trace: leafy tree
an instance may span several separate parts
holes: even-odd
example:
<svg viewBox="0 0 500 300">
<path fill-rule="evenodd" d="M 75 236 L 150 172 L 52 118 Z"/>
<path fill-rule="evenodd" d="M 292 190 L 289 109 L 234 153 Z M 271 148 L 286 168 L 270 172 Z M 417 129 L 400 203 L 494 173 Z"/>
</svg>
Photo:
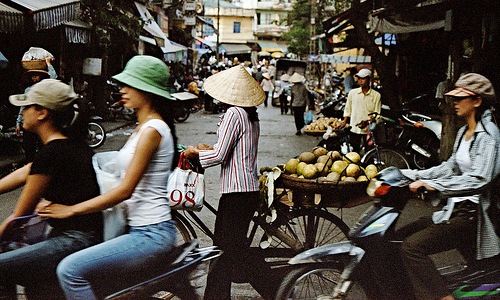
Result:
<svg viewBox="0 0 500 300">
<path fill-rule="evenodd" d="M 137 40 L 142 29 L 143 22 L 137 14 L 135 5 L 133 0 L 109 0 L 105 1 L 99 0 L 81 0 L 81 16 L 82 20 L 92 25 L 99 40 L 100 44 L 110 45 L 113 34 L 132 40 Z"/>
<path fill-rule="evenodd" d="M 283 35 L 288 44 L 288 50 L 300 56 L 304 54 L 309 54 L 310 29 L 311 7 L 310 1 L 304 0 L 297 0 L 293 5 L 293 9 L 290 13 L 288 17 L 288 23 L 290 27 L 289 31 Z"/>
</svg>

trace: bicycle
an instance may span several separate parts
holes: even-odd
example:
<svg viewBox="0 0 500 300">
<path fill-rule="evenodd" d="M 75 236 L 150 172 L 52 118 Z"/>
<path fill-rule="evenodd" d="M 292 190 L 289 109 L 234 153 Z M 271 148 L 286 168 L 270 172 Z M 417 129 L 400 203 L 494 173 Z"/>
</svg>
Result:
<svg viewBox="0 0 500 300">
<path fill-rule="evenodd" d="M 395 150 L 388 148 L 384 148 L 380 146 L 374 133 L 378 126 L 387 120 L 382 116 L 378 123 L 376 118 L 380 115 L 377 112 L 369 114 L 370 119 L 367 123 L 367 138 L 362 149 L 362 152 L 367 150 L 367 146 L 371 148 L 362 156 L 361 162 L 363 165 L 374 164 L 379 171 L 387 167 L 392 166 L 396 167 L 400 169 L 409 169 L 410 167 L 408 162 L 402 154 Z"/>
<path fill-rule="evenodd" d="M 349 228 L 340 218 L 325 209 L 327 208 L 291 206 L 285 204 L 280 201 L 286 194 L 286 190 L 276 195 L 273 205 L 276 209 L 276 220 L 270 221 L 271 217 L 264 213 L 257 214 L 252 218 L 253 223 L 249 229 L 248 241 L 250 245 L 260 238 L 259 249 L 263 251 L 270 264 L 277 265 L 286 263 L 290 257 L 305 250 L 337 241 L 346 240 Z M 194 211 L 180 210 L 173 210 L 172 214 L 175 221 L 178 233 L 178 244 L 198 238 L 196 228 L 213 240 L 215 235 Z M 205 200 L 204 205 L 210 212 L 216 215 L 218 211 Z"/>
<path fill-rule="evenodd" d="M 383 124 L 376 121 L 378 113 L 372 113 L 369 121 L 366 121 L 364 125 L 367 127 L 366 140 L 361 147 L 360 152 L 362 156 L 360 161 L 361 165 L 365 166 L 373 163 L 379 171 L 389 166 L 394 166 L 403 169 L 409 169 L 409 163 L 402 154 L 395 150 L 381 146 L 378 142 L 377 135 L 375 134 L 377 127 Z M 351 127 L 349 126 L 339 130 L 326 131 L 329 136 L 327 139 L 323 139 L 318 145 L 329 150 L 339 150 L 344 155 L 354 150 L 350 142 L 349 134 Z M 386 122 L 383 116 L 380 122 Z"/>
</svg>

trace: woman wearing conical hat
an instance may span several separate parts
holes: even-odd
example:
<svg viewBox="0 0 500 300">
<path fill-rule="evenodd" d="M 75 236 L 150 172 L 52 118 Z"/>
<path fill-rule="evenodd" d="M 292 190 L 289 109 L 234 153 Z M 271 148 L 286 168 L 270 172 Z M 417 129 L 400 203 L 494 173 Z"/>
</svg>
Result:
<svg viewBox="0 0 500 300">
<path fill-rule="evenodd" d="M 203 87 L 210 96 L 230 106 L 221 118 L 217 132 L 217 141 L 212 147 L 201 143 L 196 147 L 190 146 L 184 151 L 187 158 L 198 157 L 203 168 L 221 165 L 220 181 L 221 197 L 219 201 L 215 229 L 214 244 L 220 247 L 224 252 L 215 265 L 213 265 L 207 279 L 207 286 L 205 292 L 205 299 L 230 299 L 231 293 L 231 275 L 234 268 L 245 268 L 238 273 L 248 275 L 249 283 L 266 299 L 272 299 L 279 285 L 273 283 L 273 277 L 270 273 L 270 268 L 266 266 L 264 261 L 249 257 L 249 248 L 246 236 L 248 231 L 250 222 L 260 202 L 257 163 L 257 156 L 260 126 L 256 107 L 264 102 L 265 94 L 263 90 L 243 66 L 236 66 L 206 79 Z"/>
</svg>

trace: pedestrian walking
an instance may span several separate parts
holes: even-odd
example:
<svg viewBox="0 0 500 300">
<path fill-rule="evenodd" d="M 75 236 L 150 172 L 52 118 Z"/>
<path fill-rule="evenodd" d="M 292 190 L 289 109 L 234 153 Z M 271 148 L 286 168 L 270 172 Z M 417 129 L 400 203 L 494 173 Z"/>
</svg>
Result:
<svg viewBox="0 0 500 300">
<path fill-rule="evenodd" d="M 289 82 L 294 84 L 291 88 L 291 101 L 290 105 L 293 112 L 296 129 L 296 135 L 301 135 L 302 133 L 301 129 L 305 126 L 304 115 L 306 107 L 309 102 L 309 94 L 307 89 L 304 83 L 305 77 L 296 72 L 290 77 Z"/>
<path fill-rule="evenodd" d="M 274 89 L 274 85 L 273 84 L 271 75 L 268 73 L 266 72 L 262 74 L 262 78 L 263 78 L 260 84 L 262 87 L 265 93 L 264 106 L 267 107 L 268 105 L 268 101 L 270 93 L 272 99 L 272 93 Z"/>
<path fill-rule="evenodd" d="M 237 66 L 208 78 L 204 84 L 206 92 L 229 107 L 221 119 L 217 132 L 217 142 L 212 146 L 201 144 L 195 147 L 190 145 L 184 152 L 187 158 L 199 157 L 201 165 L 205 168 L 221 165 L 220 181 L 221 197 L 219 201 L 214 234 L 214 244 L 221 248 L 224 252 L 215 264 L 211 264 L 205 291 L 205 299 L 231 300 L 231 284 L 233 274 L 242 274 L 247 276 L 250 283 L 265 299 L 274 299 L 274 295 L 279 285 L 278 278 L 271 275 L 271 270 L 266 264 L 263 258 L 251 256 L 247 236 L 250 223 L 260 203 L 260 197 L 257 166 L 257 156 L 260 133 L 260 125 L 256 107 L 264 102 L 265 93 L 259 85 L 242 66 Z"/>
</svg>

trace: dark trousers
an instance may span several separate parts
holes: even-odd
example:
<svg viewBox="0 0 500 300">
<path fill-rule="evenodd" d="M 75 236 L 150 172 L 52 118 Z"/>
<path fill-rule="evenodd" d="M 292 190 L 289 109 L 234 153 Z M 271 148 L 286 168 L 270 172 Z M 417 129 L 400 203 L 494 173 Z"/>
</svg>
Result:
<svg viewBox="0 0 500 300">
<path fill-rule="evenodd" d="M 364 144 L 365 144 L 366 134 L 358 134 L 350 132 L 349 135 L 349 140 L 354 152 L 360 153 L 360 151 Z"/>
<path fill-rule="evenodd" d="M 438 299 L 449 294 L 446 283 L 441 276 L 436 268 L 435 264 L 429 256 L 435 254 L 454 249 L 459 249 L 464 257 L 470 259 L 474 257 L 477 232 L 477 213 L 468 209 L 457 209 L 447 223 L 438 224 L 434 224 L 430 217 L 422 218 L 413 223 L 403 227 L 397 231 L 397 238 L 403 239 L 402 250 L 403 260 L 415 292 L 417 300 L 433 300 Z"/>
<path fill-rule="evenodd" d="M 266 299 L 273 299 L 279 285 L 272 282 L 277 278 L 272 276 L 270 267 L 268 267 L 263 259 L 251 253 L 247 236 L 250 222 L 259 204 L 260 198 L 259 192 L 248 192 L 246 193 L 231 193 L 222 195 L 219 202 L 217 215 L 215 225 L 215 237 L 214 244 L 220 247 L 224 252 L 215 263 L 211 263 L 206 286 L 204 299 L 215 299 L 219 300 L 230 299 L 231 293 L 232 273 L 236 272 L 247 275 L 249 283 Z"/>
<path fill-rule="evenodd" d="M 303 128 L 305 124 L 304 118 L 305 108 L 307 107 L 303 106 L 305 107 L 292 107 L 294 118 L 296 129 L 298 131 L 299 131 Z"/>
<path fill-rule="evenodd" d="M 281 114 L 287 114 L 288 112 L 288 106 L 287 95 L 285 94 L 281 94 L 279 98 L 280 100 L 280 104 Z"/>
<path fill-rule="evenodd" d="M 264 106 L 267 107 L 268 105 L 268 101 L 269 93 L 270 93 L 269 91 L 265 91 L 265 93 Z"/>
</svg>

